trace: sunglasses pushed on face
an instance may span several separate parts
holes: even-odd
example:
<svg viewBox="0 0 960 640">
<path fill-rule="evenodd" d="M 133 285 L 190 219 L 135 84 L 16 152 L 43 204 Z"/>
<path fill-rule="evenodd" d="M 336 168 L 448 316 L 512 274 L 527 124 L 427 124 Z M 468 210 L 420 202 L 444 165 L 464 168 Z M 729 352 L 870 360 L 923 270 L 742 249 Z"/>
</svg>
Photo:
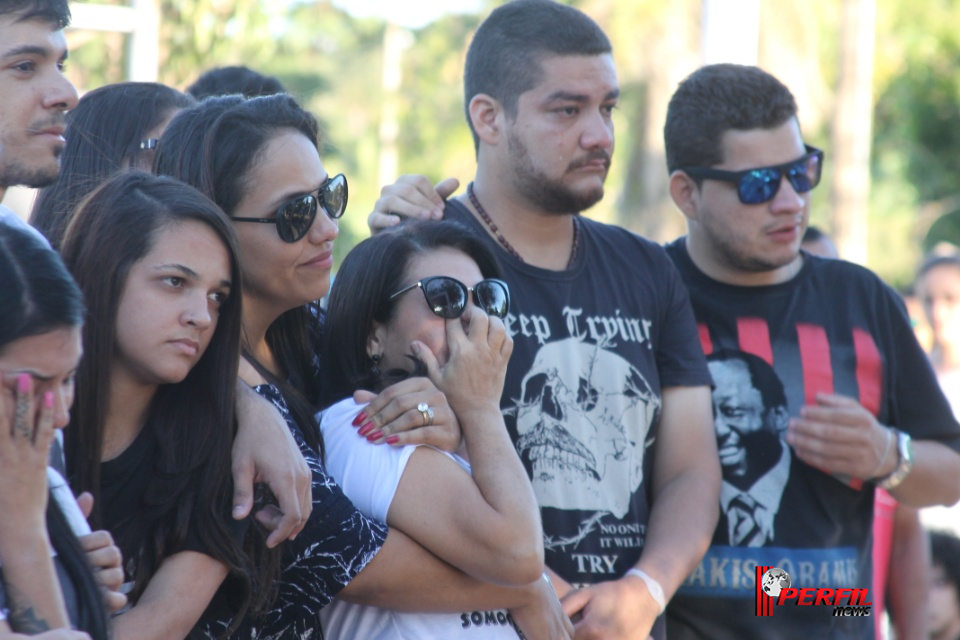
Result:
<svg viewBox="0 0 960 640">
<path fill-rule="evenodd" d="M 772 200 L 778 192 L 784 176 L 797 193 L 807 193 L 820 183 L 824 155 L 823 151 L 809 145 L 805 145 L 806 154 L 797 160 L 779 165 L 738 171 L 728 171 L 703 167 L 688 167 L 679 169 L 693 178 L 718 180 L 736 184 L 739 200 L 744 204 L 760 204 Z"/>
<path fill-rule="evenodd" d="M 316 191 L 291 198 L 279 207 L 275 216 L 270 218 L 257 218 L 235 217 L 231 220 L 238 221 L 276 224 L 278 234 L 282 240 L 288 243 L 297 242 L 309 232 L 315 219 L 318 208 L 322 207 L 328 217 L 335 220 L 340 218 L 345 211 L 348 195 L 347 180 L 342 173 L 326 180 Z"/>
<path fill-rule="evenodd" d="M 420 280 L 392 294 L 389 298 L 391 300 L 415 288 L 421 288 L 430 309 L 435 315 L 447 319 L 459 318 L 465 311 L 469 294 L 473 293 L 475 304 L 489 315 L 504 318 L 509 310 L 509 289 L 506 283 L 497 279 L 484 279 L 471 288 L 454 278 L 445 276 L 435 276 Z"/>
</svg>

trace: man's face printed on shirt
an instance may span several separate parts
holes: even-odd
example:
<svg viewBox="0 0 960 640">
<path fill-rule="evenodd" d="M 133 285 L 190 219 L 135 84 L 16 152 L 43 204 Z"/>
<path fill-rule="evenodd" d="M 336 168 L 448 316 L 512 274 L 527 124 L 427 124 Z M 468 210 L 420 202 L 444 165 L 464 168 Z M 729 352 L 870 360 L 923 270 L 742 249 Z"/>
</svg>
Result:
<svg viewBox="0 0 960 640">
<path fill-rule="evenodd" d="M 769 446 L 770 439 L 779 439 L 782 422 L 786 417 L 786 407 L 766 407 L 761 392 L 753 383 L 750 370 L 745 362 L 739 358 L 709 361 L 709 367 L 715 386 L 713 393 L 714 421 L 720 459 L 724 477 L 729 482 L 748 485 L 774 465 L 778 460 L 754 460 L 750 453 Z"/>
</svg>

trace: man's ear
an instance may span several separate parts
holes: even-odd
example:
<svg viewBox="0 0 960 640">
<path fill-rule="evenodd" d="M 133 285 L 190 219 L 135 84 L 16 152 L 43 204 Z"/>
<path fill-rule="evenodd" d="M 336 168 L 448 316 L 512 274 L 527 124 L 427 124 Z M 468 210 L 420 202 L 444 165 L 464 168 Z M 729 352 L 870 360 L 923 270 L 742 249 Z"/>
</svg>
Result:
<svg viewBox="0 0 960 640">
<path fill-rule="evenodd" d="M 386 330 L 384 324 L 374 321 L 372 330 L 368 336 L 366 348 L 367 354 L 371 357 L 375 355 L 382 356 L 384 352 L 385 346 Z"/>
<path fill-rule="evenodd" d="M 680 170 L 676 170 L 669 176 L 669 190 L 671 197 L 676 205 L 688 220 L 696 220 L 698 216 L 698 206 L 701 195 L 700 188 L 694 180 L 687 174 Z"/>
<path fill-rule="evenodd" d="M 469 106 L 469 114 L 474 130 L 481 141 L 489 145 L 496 145 L 500 138 L 500 134 L 504 128 L 504 112 L 499 102 L 487 94 L 477 94 L 471 100 Z"/>
</svg>

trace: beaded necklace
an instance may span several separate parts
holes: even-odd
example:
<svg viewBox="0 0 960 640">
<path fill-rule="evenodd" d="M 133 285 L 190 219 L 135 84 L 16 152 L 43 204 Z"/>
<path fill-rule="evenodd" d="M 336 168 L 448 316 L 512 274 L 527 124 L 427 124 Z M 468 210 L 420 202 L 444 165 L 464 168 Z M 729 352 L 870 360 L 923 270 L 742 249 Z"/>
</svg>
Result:
<svg viewBox="0 0 960 640">
<path fill-rule="evenodd" d="M 474 193 L 473 182 L 470 182 L 467 188 L 467 194 L 471 203 L 481 218 L 489 228 L 500 244 L 505 250 L 522 263 L 526 262 L 504 236 L 482 206 Z M 579 221 L 575 215 L 573 218 L 573 238 L 570 256 L 566 268 L 571 268 L 577 256 L 579 241 Z"/>
</svg>

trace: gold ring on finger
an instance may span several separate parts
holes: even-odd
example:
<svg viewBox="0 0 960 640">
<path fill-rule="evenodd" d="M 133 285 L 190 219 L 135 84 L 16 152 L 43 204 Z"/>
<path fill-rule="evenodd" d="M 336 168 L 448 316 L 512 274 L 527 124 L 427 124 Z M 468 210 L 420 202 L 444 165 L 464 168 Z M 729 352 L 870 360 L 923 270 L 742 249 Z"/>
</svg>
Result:
<svg viewBox="0 0 960 640">
<path fill-rule="evenodd" d="M 422 402 L 418 404 L 417 409 L 421 414 L 424 420 L 424 426 L 430 426 L 434 423 L 435 415 L 431 407 L 426 403 Z"/>
</svg>

